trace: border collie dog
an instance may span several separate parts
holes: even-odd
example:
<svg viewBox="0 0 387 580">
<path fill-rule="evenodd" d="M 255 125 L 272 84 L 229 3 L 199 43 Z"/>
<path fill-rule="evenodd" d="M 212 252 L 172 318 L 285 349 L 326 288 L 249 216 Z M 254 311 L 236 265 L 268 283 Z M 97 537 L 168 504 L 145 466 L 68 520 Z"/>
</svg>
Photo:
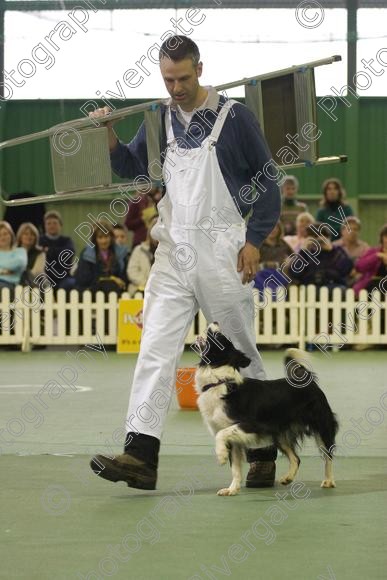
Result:
<svg viewBox="0 0 387 580">
<path fill-rule="evenodd" d="M 195 387 L 199 396 L 198 405 L 204 420 L 216 441 L 216 454 L 221 466 L 230 460 L 232 472 L 232 481 L 229 487 L 218 490 L 218 495 L 227 496 L 236 495 L 240 490 L 242 475 L 242 462 L 245 458 L 245 451 L 249 448 L 263 447 L 274 443 L 289 459 L 289 471 L 279 480 L 284 486 L 294 481 L 300 462 L 296 450 L 305 436 L 313 436 L 325 459 L 325 477 L 320 486 L 326 488 L 335 488 L 332 464 L 332 452 L 338 427 L 338 423 L 306 360 L 306 353 L 298 349 L 288 349 L 285 354 L 286 378 L 274 380 L 262 380 L 241 377 L 240 369 L 249 366 L 251 360 L 237 349 L 220 331 L 218 323 L 214 322 L 208 326 L 205 336 L 197 338 L 196 344 L 201 359 L 196 372 Z"/>
</svg>

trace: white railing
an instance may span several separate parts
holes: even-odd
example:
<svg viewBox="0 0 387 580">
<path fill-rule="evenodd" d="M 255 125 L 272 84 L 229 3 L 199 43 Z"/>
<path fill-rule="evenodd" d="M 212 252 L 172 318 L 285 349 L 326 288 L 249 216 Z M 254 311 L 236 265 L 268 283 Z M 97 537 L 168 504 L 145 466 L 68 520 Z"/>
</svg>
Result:
<svg viewBox="0 0 387 580">
<path fill-rule="evenodd" d="M 307 342 L 319 344 L 321 348 L 328 343 L 338 346 L 342 344 L 387 344 L 387 297 L 377 291 L 370 297 L 364 290 L 357 301 L 351 288 L 343 293 L 336 288 L 330 297 L 327 288 L 321 288 L 318 297 L 315 286 L 302 287 L 290 286 L 286 299 L 274 301 L 270 291 L 266 291 L 264 298 L 255 293 L 255 324 L 257 344 L 297 344 L 303 348 Z M 12 296 L 9 289 L 0 289 L 0 345 L 19 345 L 23 351 L 29 351 L 32 345 L 66 345 L 95 344 L 100 340 L 105 344 L 115 345 L 117 340 L 118 297 L 114 292 L 106 298 L 101 291 L 94 298 L 89 290 L 83 293 L 73 290 L 68 294 L 63 290 L 57 290 L 56 297 L 51 290 L 40 297 L 38 290 L 17 286 Z M 199 313 L 186 338 L 186 343 L 190 345 L 197 335 L 207 326 L 203 314 Z M 130 299 L 125 293 L 121 298 Z"/>
</svg>

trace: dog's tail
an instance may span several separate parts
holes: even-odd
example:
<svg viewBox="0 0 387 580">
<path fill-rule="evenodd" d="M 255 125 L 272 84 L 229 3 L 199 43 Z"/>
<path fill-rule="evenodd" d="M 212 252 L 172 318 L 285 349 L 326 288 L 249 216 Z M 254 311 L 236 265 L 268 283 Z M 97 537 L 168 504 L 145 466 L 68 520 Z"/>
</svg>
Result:
<svg viewBox="0 0 387 580">
<path fill-rule="evenodd" d="M 306 352 L 300 349 L 294 348 L 290 348 L 286 350 L 284 359 L 286 379 L 293 386 L 299 388 L 305 387 L 313 381 L 318 381 L 313 369 L 310 355 Z"/>
<path fill-rule="evenodd" d="M 308 406 L 309 412 L 307 421 L 309 433 L 318 436 L 319 446 L 328 457 L 332 458 L 332 454 L 335 447 L 335 438 L 339 428 L 337 417 L 332 411 L 324 393 L 318 388 L 313 390 L 314 395 L 311 400 L 311 404 Z M 311 356 L 307 353 L 299 349 L 291 348 L 285 352 L 285 359 L 286 379 L 291 386 L 299 388 L 306 387 L 313 382 L 318 385 L 318 380 L 311 363 Z"/>
</svg>

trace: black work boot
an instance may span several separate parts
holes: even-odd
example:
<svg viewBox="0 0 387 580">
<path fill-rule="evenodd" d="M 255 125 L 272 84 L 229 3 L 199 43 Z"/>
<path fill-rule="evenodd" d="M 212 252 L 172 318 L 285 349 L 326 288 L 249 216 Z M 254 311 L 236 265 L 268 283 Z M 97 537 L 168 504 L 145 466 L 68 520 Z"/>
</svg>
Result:
<svg viewBox="0 0 387 580">
<path fill-rule="evenodd" d="M 271 446 L 266 448 L 254 449 L 249 449 L 246 454 L 247 460 L 250 464 L 250 468 L 246 478 L 246 487 L 251 488 L 259 488 L 274 487 L 276 468 L 275 460 L 277 457 L 277 450 L 275 446 Z"/>
<path fill-rule="evenodd" d="M 129 432 L 126 438 L 124 453 L 113 457 L 107 457 L 100 454 L 93 457 L 90 463 L 91 468 L 96 475 L 113 482 L 121 481 L 125 481 L 129 487 L 147 490 L 152 490 L 156 489 L 158 457 L 160 442 L 157 438 L 147 435 L 133 432 Z"/>
</svg>

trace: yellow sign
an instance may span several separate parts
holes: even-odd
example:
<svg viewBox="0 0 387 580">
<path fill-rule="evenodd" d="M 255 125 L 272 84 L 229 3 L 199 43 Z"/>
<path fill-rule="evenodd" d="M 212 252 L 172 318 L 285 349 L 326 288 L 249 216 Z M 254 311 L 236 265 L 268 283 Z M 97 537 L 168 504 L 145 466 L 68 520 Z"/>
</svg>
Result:
<svg viewBox="0 0 387 580">
<path fill-rule="evenodd" d="M 117 350 L 118 353 L 139 353 L 143 321 L 143 299 L 121 299 L 119 302 Z"/>
</svg>

